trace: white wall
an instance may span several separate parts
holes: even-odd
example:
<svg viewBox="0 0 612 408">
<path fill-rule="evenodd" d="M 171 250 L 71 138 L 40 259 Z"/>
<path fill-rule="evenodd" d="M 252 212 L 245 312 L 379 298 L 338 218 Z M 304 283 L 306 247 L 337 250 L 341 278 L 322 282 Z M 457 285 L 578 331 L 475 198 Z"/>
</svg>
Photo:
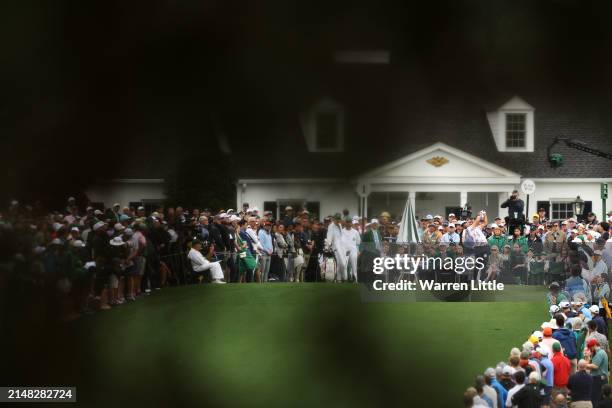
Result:
<svg viewBox="0 0 612 408">
<path fill-rule="evenodd" d="M 540 181 L 536 180 L 536 190 L 534 194 L 530 195 L 530 207 L 529 209 L 530 215 L 536 212 L 536 205 L 537 201 L 563 201 L 565 200 L 574 201 L 577 195 L 586 201 L 592 201 L 592 210 L 601 221 L 602 213 L 602 204 L 600 196 L 600 182 L 561 182 L 563 183 Z M 607 206 L 608 211 L 611 206 L 608 199 Z M 521 194 L 521 199 L 526 200 L 525 196 Z"/>
<path fill-rule="evenodd" d="M 238 203 L 248 202 L 252 206 L 256 206 L 263 210 L 263 201 L 274 201 L 278 199 L 303 199 L 320 202 L 321 215 L 329 215 L 348 207 L 351 214 L 358 214 L 358 197 L 349 183 L 319 183 L 315 182 L 275 183 L 247 184 L 244 193 L 239 185 L 237 195 Z M 601 219 L 600 181 L 566 182 L 551 182 L 536 179 L 536 192 L 530 196 L 530 213 L 533 214 L 536 210 L 537 201 L 554 201 L 558 199 L 573 200 L 579 194 L 584 201 L 593 201 L 593 210 Z M 519 189 L 518 185 L 503 186 L 508 192 L 500 193 L 486 191 L 499 191 L 500 185 L 453 185 L 454 188 L 468 191 L 468 202 L 472 205 L 474 212 L 486 207 L 491 218 L 496 215 L 507 216 L 507 209 L 500 209 L 498 205 L 505 200 L 513 189 Z M 397 184 L 384 189 L 390 191 L 401 191 L 412 189 L 419 191 L 433 191 L 432 200 L 416 200 L 415 213 L 420 216 L 427 214 L 443 214 L 446 206 L 461 206 L 458 192 L 444 192 L 445 185 L 415 186 Z M 406 199 L 393 196 L 388 204 L 384 193 L 372 193 L 368 200 L 371 217 L 386 209 L 394 214 L 402 211 Z M 612 202 L 606 206 L 612 210 Z M 526 200 L 525 196 L 521 194 L 521 199 Z M 488 198 L 488 206 L 486 202 L 485 193 Z"/>
<path fill-rule="evenodd" d="M 262 184 L 254 183 L 246 183 L 246 188 L 238 184 L 237 198 L 238 206 L 241 207 L 243 202 L 248 202 L 251 207 L 257 207 L 263 212 L 264 201 L 275 201 L 279 199 L 305 199 L 308 201 L 318 201 L 320 205 L 321 216 L 331 215 L 335 213 L 340 212 L 345 208 L 349 209 L 350 214 L 358 214 L 358 207 L 359 199 L 352 185 L 348 183 L 330 183 L 308 182 L 293 183 L 285 182 L 278 183 L 266 183 Z"/>
<path fill-rule="evenodd" d="M 118 203 L 122 206 L 128 205 L 129 203 L 144 200 L 162 200 L 166 197 L 163 192 L 163 181 L 154 183 L 142 182 L 112 182 L 96 184 L 89 187 L 85 192 L 90 201 L 95 202 L 103 202 L 106 207 L 111 207 L 114 203 Z"/>
</svg>

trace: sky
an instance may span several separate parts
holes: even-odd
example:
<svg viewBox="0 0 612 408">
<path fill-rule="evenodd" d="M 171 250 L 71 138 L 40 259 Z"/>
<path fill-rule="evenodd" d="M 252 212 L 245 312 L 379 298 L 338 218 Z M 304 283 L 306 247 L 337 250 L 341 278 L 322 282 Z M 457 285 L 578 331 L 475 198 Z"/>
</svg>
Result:
<svg viewBox="0 0 612 408">
<path fill-rule="evenodd" d="M 612 96 L 612 35 L 608 27 L 609 8 L 604 1 L 438 1 L 434 2 L 282 1 L 36 1 L 25 0 L 3 3 L 0 10 L 0 90 L 0 138 L 3 148 L 2 201 L 10 195 L 63 194 L 120 171 L 126 160 L 146 160 L 151 151 L 166 151 L 172 157 L 196 145 L 204 154 L 215 151 L 214 126 L 228 122 L 258 123 L 267 111 L 277 111 L 297 103 L 312 85 L 330 81 L 333 68 L 332 53 L 339 49 L 389 49 L 394 68 L 418 71 L 432 87 L 468 94 L 476 89 L 524 83 L 601 96 Z M 247 126 L 243 126 L 237 142 L 251 143 Z"/>
</svg>

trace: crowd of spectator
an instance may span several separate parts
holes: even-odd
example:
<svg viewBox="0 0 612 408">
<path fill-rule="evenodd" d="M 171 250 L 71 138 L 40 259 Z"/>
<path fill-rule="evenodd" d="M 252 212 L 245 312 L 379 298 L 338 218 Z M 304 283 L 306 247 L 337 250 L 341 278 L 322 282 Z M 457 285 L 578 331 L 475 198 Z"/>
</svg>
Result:
<svg viewBox="0 0 612 408">
<path fill-rule="evenodd" d="M 587 301 L 588 293 L 579 291 L 572 295 L 556 282 L 550 285 L 550 291 L 547 296 L 550 320 L 546 320 L 530 334 L 522 345 L 511 349 L 508 359 L 486 369 L 483 374 L 476 377 L 474 385 L 464 392 L 464 406 L 469 407 L 489 408 L 506 407 L 530 408 L 549 407 L 612 407 L 612 387 L 608 384 L 610 349 L 608 339 L 608 324 L 612 316 L 606 297 Z"/>
<path fill-rule="evenodd" d="M 283 208 L 280 217 L 244 203 L 241 209 L 192 209 L 188 211 L 181 207 L 153 208 L 148 211 L 143 207 L 122 207 L 118 202 L 109 208 L 80 207 L 74 198 L 70 198 L 62 211 L 44 212 L 14 201 L 0 217 L 2 287 L 15 284 L 26 292 L 36 290 L 56 300 L 62 316 L 69 318 L 96 310 L 105 310 L 137 299 L 169 285 L 208 282 L 216 283 L 332 281 L 337 282 L 368 282 L 373 279 L 372 262 L 375 257 L 393 257 L 399 253 L 423 254 L 433 257 L 483 257 L 485 265 L 463 274 L 469 279 L 504 281 L 508 283 L 529 284 L 558 283 L 572 295 L 579 291 L 585 292 L 587 301 L 608 296 L 612 249 L 609 220 L 601 222 L 591 213 L 583 220 L 571 219 L 550 221 L 542 208 L 527 222 L 508 217 L 489 220 L 485 211 L 475 214 L 424 215 L 418 223 L 417 231 L 420 243 L 407 243 L 398 238 L 400 222 L 385 211 L 376 218 L 365 220 L 346 211 L 319 219 L 306 209 Z M 418 270 L 415 278 L 445 279 L 444 271 Z M 392 270 L 384 278 L 397 279 Z"/>
</svg>

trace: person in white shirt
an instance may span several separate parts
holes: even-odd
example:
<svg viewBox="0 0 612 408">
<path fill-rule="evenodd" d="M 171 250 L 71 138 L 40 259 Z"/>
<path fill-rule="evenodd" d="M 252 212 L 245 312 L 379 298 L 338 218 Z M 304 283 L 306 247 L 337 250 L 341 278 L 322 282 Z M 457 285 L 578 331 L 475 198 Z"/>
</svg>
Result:
<svg viewBox="0 0 612 408">
<path fill-rule="evenodd" d="M 358 249 L 361 242 L 361 238 L 359 233 L 354 227 L 353 229 L 353 224 L 358 224 L 358 220 L 351 221 L 347 221 L 343 230 L 343 236 L 344 244 L 347 250 L 348 256 L 348 264 L 352 278 L 356 284 L 358 282 L 357 269 L 357 264 L 359 249 Z"/>
<path fill-rule="evenodd" d="M 593 267 L 590 274 L 592 280 L 597 277 L 604 273 L 608 273 L 608 267 L 602 258 L 603 252 L 600 250 L 595 250 L 592 258 L 593 262 Z"/>
<path fill-rule="evenodd" d="M 505 403 L 506 408 L 511 408 L 517 406 L 512 404 L 512 398 L 520 389 L 524 387 L 525 380 L 526 376 L 524 371 L 518 369 L 513 375 L 514 380 L 516 385 L 508 391 L 507 397 Z"/>
<path fill-rule="evenodd" d="M 261 254 L 264 250 L 264 249 L 258 238 L 257 227 L 258 221 L 256 217 L 249 217 L 248 222 L 248 226 L 246 232 L 251 240 L 254 248 L 257 252 Z"/>
<path fill-rule="evenodd" d="M 441 238 L 440 243 L 448 244 L 452 243 L 459 244 L 460 242 L 460 238 L 459 234 L 455 231 L 455 224 L 453 223 L 449 223 L 448 227 L 448 231 L 444 234 L 443 234 Z"/>
<path fill-rule="evenodd" d="M 347 250 L 344 243 L 341 221 L 341 214 L 335 214 L 333 222 L 328 226 L 327 241 L 334 253 L 336 262 L 336 282 L 343 282 L 347 280 L 347 255 L 346 257 Z"/>
<path fill-rule="evenodd" d="M 205 258 L 201 252 L 202 248 L 202 243 L 196 240 L 192 242 L 192 247 L 188 254 L 188 258 L 191 262 L 192 268 L 195 272 L 203 272 L 210 269 L 212 281 L 213 283 L 222 284 L 227 283 L 223 280 L 224 278 L 223 271 L 218 261 L 212 262 Z"/>
</svg>

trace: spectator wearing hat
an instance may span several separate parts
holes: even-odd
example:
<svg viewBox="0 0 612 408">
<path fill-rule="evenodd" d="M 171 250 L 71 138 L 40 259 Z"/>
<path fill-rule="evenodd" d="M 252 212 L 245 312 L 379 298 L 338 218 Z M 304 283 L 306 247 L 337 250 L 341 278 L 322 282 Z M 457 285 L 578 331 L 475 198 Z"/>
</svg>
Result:
<svg viewBox="0 0 612 408">
<path fill-rule="evenodd" d="M 569 300 L 565 294 L 561 290 L 561 288 L 558 282 L 552 282 L 549 286 L 549 291 L 547 294 L 547 300 L 548 306 L 556 305 L 562 302 Z"/>
<path fill-rule="evenodd" d="M 383 248 L 382 245 L 382 237 L 379 230 L 379 224 L 377 219 L 372 218 L 367 231 L 363 234 L 361 243 L 362 257 L 362 270 L 369 273 L 364 277 L 360 277 L 360 281 L 364 281 L 365 278 L 366 283 L 370 283 L 374 276 L 371 273 L 373 266 L 374 259 L 380 256 Z"/>
<path fill-rule="evenodd" d="M 556 340 L 552 345 L 553 356 L 551 360 L 553 364 L 554 370 L 554 391 L 566 393 L 567 391 L 567 385 L 571 371 L 571 363 L 569 359 L 562 353 L 562 349 L 561 344 Z M 544 332 L 545 337 L 546 335 L 546 331 L 547 327 Z"/>
<path fill-rule="evenodd" d="M 591 401 L 595 407 L 599 402 L 601 394 L 601 389 L 603 385 L 608 383 L 608 355 L 602 348 L 596 339 L 591 339 L 587 341 L 587 348 L 589 351 L 589 356 L 587 356 L 587 363 L 586 368 L 590 370 L 590 374 L 593 380 L 592 386 Z"/>
<path fill-rule="evenodd" d="M 544 246 L 547 253 L 551 253 L 556 254 L 561 252 L 566 243 L 566 237 L 563 232 L 559 229 L 559 225 L 557 222 L 553 222 L 551 226 L 551 230 L 546 234 L 544 241 Z"/>
<path fill-rule="evenodd" d="M 525 386 L 525 371 L 519 370 L 514 372 L 513 377 L 514 386 L 510 390 L 509 388 L 504 407 L 511 407 L 515 405 L 513 402 L 513 398 L 516 393 Z"/>
<path fill-rule="evenodd" d="M 503 248 L 507 243 L 506 237 L 502 234 L 502 230 L 500 225 L 496 224 L 491 224 L 493 234 L 487 240 L 489 247 L 495 246 L 499 249 Z"/>
<path fill-rule="evenodd" d="M 552 356 L 553 349 L 552 348 L 553 344 L 558 343 L 558 341 L 552 337 L 553 331 L 553 326 L 550 322 L 546 322 L 542 324 L 542 338 L 539 342 L 539 346 L 548 348 L 549 356 Z"/>
<path fill-rule="evenodd" d="M 442 235 L 439 242 L 447 245 L 453 243 L 457 246 L 460 242 L 460 235 L 456 232 L 455 225 L 454 223 L 449 223 L 447 229 L 448 227 L 447 232 Z"/>
<path fill-rule="evenodd" d="M 507 395 L 507 391 L 500 382 L 498 378 L 497 370 L 491 367 L 486 369 L 484 373 L 485 379 L 490 386 L 495 390 L 498 398 L 497 401 L 497 407 L 504 407 Z M 501 370 L 500 368 L 499 373 L 501 377 Z"/>
<path fill-rule="evenodd" d="M 515 370 L 511 365 L 504 365 L 501 369 L 501 375 L 500 382 L 507 392 L 508 391 L 513 388 L 516 384 L 513 377 Z M 518 357 L 512 356 L 517 358 L 518 363 Z M 509 358 L 512 359 L 512 357 Z M 504 402 L 505 405 L 505 399 Z"/>
<path fill-rule="evenodd" d="M 293 223 L 294 216 L 294 212 L 293 207 L 288 205 L 289 206 L 286 206 L 284 210 L 284 214 L 281 220 L 281 221 L 285 227 L 286 228 L 289 224 Z"/>
<path fill-rule="evenodd" d="M 523 213 L 524 209 L 524 204 L 523 200 L 519 198 L 519 194 L 517 190 L 514 190 L 508 199 L 499 205 L 502 208 L 508 208 L 508 217 L 511 219 L 523 219 L 524 217 Z"/>
<path fill-rule="evenodd" d="M 431 222 L 427 227 L 427 229 L 423 232 L 422 239 L 423 244 L 426 245 L 433 246 L 431 247 L 437 246 L 441 239 L 442 235 L 435 223 Z"/>
<path fill-rule="evenodd" d="M 607 327 L 607 325 L 603 317 L 599 315 L 600 310 L 598 305 L 594 304 L 589 309 L 592 315 L 591 321 L 595 322 L 597 326 L 597 332 L 598 332 L 607 337 L 608 332 Z"/>
</svg>

